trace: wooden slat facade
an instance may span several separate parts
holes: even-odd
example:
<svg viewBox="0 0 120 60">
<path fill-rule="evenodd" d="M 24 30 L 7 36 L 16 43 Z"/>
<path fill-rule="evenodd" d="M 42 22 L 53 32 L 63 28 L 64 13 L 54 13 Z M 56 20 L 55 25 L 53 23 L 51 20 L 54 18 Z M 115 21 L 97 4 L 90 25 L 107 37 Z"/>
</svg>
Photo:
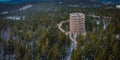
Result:
<svg viewBox="0 0 120 60">
<path fill-rule="evenodd" d="M 71 33 L 83 33 L 85 30 L 85 15 L 81 13 L 71 13 L 70 16 L 70 29 Z"/>
</svg>

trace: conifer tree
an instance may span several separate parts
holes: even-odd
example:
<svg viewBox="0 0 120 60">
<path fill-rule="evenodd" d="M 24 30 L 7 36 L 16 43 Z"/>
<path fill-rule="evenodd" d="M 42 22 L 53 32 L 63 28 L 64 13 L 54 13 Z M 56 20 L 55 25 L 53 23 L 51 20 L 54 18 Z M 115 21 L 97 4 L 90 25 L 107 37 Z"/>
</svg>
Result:
<svg viewBox="0 0 120 60">
<path fill-rule="evenodd" d="M 117 42 L 113 45 L 112 52 L 113 50 L 113 55 L 116 57 L 113 59 L 118 60 L 120 59 L 120 55 L 119 51 L 120 51 L 118 43 Z"/>
<path fill-rule="evenodd" d="M 71 55 L 71 60 L 82 60 L 81 56 L 82 58 L 81 51 L 81 47 L 79 45 L 79 48 L 78 46 L 76 50 L 73 50 L 72 57 Z"/>
<path fill-rule="evenodd" d="M 19 46 L 18 41 L 15 45 L 15 52 L 14 50 L 15 54 L 15 60 L 20 60 L 20 57 L 19 48 L 18 44 Z"/>
<path fill-rule="evenodd" d="M 59 54 L 58 49 L 55 43 L 51 48 L 48 54 L 49 54 L 49 60 L 59 60 Z"/>
<path fill-rule="evenodd" d="M 31 56 L 30 51 L 31 50 L 27 49 L 24 56 L 24 60 L 32 60 Z"/>
<path fill-rule="evenodd" d="M 111 53 L 108 58 L 108 60 L 113 60 L 113 57 Z"/>
</svg>

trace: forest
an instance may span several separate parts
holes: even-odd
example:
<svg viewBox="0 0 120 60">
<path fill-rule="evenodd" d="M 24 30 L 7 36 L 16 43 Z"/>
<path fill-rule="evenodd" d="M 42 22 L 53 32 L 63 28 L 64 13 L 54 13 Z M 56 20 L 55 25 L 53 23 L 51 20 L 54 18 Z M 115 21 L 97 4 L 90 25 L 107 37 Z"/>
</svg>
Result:
<svg viewBox="0 0 120 60">
<path fill-rule="evenodd" d="M 9 31 L 10 36 L 8 37 L 10 38 L 0 38 L 0 60 L 66 60 L 67 56 L 68 47 L 69 47 L 71 42 L 68 36 L 67 36 L 58 29 L 57 25 L 60 21 L 64 21 L 69 19 L 69 14 L 73 12 L 80 12 L 85 14 L 86 16 L 85 22 L 86 30 L 86 36 L 84 36 L 80 34 L 77 38 L 78 43 L 77 48 L 75 51 L 74 49 L 71 56 L 71 60 L 119 60 L 120 58 L 120 16 L 120 11 L 119 9 L 107 8 L 93 8 L 89 9 L 85 8 L 75 8 L 67 7 L 65 8 L 60 8 L 56 11 L 44 12 L 40 12 L 37 14 L 31 17 L 28 16 L 25 20 L 10 20 L 0 19 L 0 32 L 2 35 L 2 32 Z M 103 17 L 104 16 L 109 16 L 111 19 L 107 21 L 108 24 L 105 30 L 103 28 L 103 23 L 104 19 L 102 17 L 100 20 L 100 25 L 96 24 L 96 19 L 93 18 L 88 16 L 93 14 L 96 15 Z M 67 29 L 65 30 L 69 30 L 68 25 L 69 24 L 67 24 L 62 27 Z"/>
</svg>

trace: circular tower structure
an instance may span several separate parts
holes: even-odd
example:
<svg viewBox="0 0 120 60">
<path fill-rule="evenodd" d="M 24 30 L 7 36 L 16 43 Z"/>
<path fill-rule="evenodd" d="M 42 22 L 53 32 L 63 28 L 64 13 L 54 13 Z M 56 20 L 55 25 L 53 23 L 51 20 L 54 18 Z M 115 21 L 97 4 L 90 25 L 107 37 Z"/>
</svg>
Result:
<svg viewBox="0 0 120 60">
<path fill-rule="evenodd" d="M 70 32 L 74 34 L 84 33 L 85 31 L 85 15 L 82 13 L 71 13 L 70 16 Z"/>
</svg>

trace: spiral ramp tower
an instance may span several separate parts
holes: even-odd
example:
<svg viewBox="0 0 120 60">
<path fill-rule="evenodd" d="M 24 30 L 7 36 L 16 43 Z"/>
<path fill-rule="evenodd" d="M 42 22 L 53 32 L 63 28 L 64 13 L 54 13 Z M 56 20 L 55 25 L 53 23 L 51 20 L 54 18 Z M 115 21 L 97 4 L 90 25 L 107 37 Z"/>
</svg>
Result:
<svg viewBox="0 0 120 60">
<path fill-rule="evenodd" d="M 60 22 L 58 25 L 58 27 L 61 31 L 67 35 L 69 35 L 69 37 L 72 42 L 74 46 L 74 50 L 75 48 L 76 50 L 77 44 L 76 38 L 78 34 L 85 34 L 85 15 L 82 13 L 70 13 L 70 20 Z M 61 28 L 62 24 L 68 22 L 70 23 L 69 28 L 70 26 L 70 30 L 71 31 L 67 32 Z"/>
</svg>

